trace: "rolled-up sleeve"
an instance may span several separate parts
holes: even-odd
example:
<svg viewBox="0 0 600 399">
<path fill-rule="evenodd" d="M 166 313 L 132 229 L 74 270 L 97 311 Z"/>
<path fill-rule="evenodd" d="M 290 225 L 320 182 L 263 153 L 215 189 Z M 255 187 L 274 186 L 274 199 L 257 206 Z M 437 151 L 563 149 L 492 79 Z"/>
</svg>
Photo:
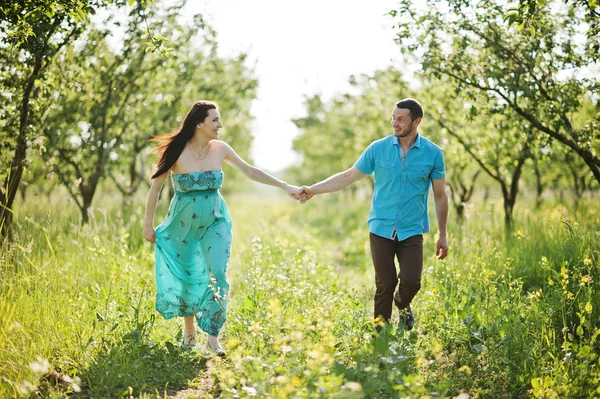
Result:
<svg viewBox="0 0 600 399">
<path fill-rule="evenodd" d="M 439 150 L 436 154 L 435 156 L 433 169 L 431 173 L 431 177 L 433 180 L 437 180 L 445 177 L 445 168 L 443 152 L 442 150 Z"/>
<path fill-rule="evenodd" d="M 354 166 L 362 172 L 366 174 L 372 174 L 374 171 L 374 164 L 373 147 L 373 143 L 365 149 L 359 158 L 356 162 Z"/>
</svg>

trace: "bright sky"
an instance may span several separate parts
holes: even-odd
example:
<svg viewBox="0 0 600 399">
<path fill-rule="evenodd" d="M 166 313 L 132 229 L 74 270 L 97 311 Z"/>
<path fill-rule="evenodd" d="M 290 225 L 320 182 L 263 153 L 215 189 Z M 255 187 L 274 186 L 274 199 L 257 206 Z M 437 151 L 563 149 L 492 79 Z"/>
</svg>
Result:
<svg viewBox="0 0 600 399">
<path fill-rule="evenodd" d="M 189 2 L 190 11 L 202 14 L 207 22 L 216 30 L 221 54 L 225 56 L 246 52 L 255 68 L 259 83 L 257 98 L 252 107 L 252 113 L 255 118 L 253 129 L 254 143 L 251 153 L 254 165 L 272 171 L 277 171 L 293 163 L 297 158 L 292 149 L 292 140 L 299 133 L 290 119 L 305 116 L 304 96 L 320 93 L 327 99 L 338 93 L 347 92 L 350 88 L 347 82 L 350 75 L 369 74 L 378 69 L 399 63 L 399 51 L 393 40 L 392 18 L 386 15 L 389 10 L 397 8 L 398 0 L 304 0 L 300 1 L 270 0 L 195 0 Z"/>
</svg>

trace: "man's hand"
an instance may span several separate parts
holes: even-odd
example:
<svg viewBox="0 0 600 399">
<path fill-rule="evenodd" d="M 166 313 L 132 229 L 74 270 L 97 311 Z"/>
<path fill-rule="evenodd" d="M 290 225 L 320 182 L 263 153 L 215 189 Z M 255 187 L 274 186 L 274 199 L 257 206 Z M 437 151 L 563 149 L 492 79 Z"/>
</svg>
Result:
<svg viewBox="0 0 600 399">
<path fill-rule="evenodd" d="M 436 249 L 436 255 L 438 259 L 442 260 L 447 257 L 448 249 L 448 245 L 446 236 L 444 235 L 445 236 L 440 236 L 440 237 L 437 242 Z"/>
<path fill-rule="evenodd" d="M 301 196 L 299 200 L 302 204 L 311 199 L 314 195 L 314 194 L 312 191 L 311 187 L 307 186 L 303 186 L 300 188 L 301 192 Z"/>
</svg>

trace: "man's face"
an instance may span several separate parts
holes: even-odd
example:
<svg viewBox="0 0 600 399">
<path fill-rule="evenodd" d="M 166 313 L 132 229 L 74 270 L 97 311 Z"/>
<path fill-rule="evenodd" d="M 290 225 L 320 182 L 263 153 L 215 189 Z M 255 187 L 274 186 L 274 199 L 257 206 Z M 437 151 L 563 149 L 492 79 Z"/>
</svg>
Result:
<svg viewBox="0 0 600 399">
<path fill-rule="evenodd" d="M 410 133 L 413 127 L 413 124 L 410 115 L 410 111 L 407 109 L 395 107 L 392 116 L 392 123 L 394 130 L 394 136 L 399 137 L 407 137 Z"/>
</svg>

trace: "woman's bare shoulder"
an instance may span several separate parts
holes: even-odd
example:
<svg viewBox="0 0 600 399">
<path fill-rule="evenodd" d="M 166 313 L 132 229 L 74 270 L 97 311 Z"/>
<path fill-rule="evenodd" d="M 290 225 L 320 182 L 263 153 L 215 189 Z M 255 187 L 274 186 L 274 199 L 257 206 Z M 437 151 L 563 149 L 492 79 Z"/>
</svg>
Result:
<svg viewBox="0 0 600 399">
<path fill-rule="evenodd" d="M 231 151 L 231 146 L 225 142 L 220 140 L 216 140 L 216 139 L 211 141 L 211 145 L 215 147 L 214 148 L 220 151 L 222 151 L 226 153 L 230 151 Z"/>
</svg>

